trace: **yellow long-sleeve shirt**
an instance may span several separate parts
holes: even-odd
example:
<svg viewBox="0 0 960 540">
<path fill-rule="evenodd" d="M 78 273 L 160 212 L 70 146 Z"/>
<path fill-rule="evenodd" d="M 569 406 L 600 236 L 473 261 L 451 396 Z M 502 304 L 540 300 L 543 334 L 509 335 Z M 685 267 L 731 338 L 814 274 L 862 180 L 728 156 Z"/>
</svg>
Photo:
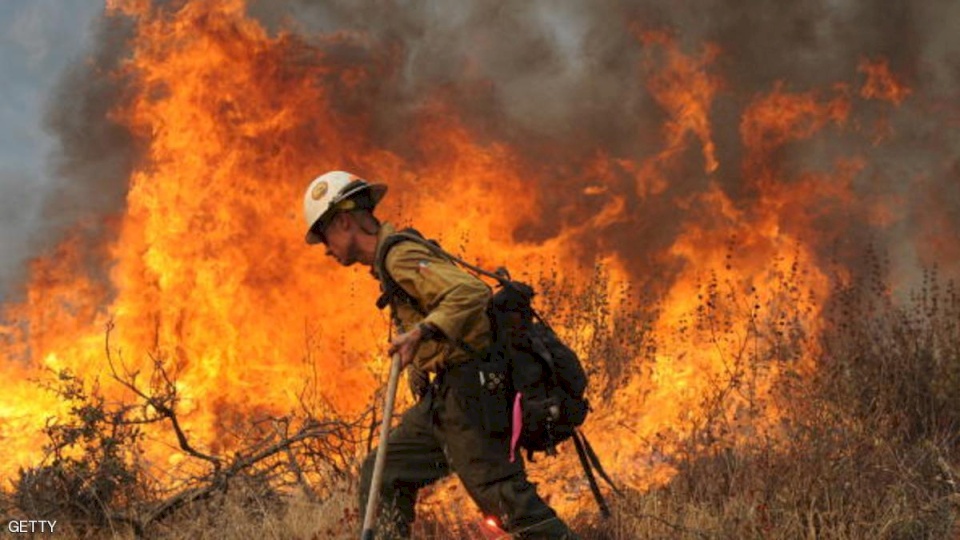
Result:
<svg viewBox="0 0 960 540">
<path fill-rule="evenodd" d="M 421 306 L 426 315 L 421 314 L 415 307 L 403 301 L 395 302 L 401 332 L 408 331 L 420 322 L 432 324 L 443 333 L 446 339 L 422 341 L 414 359 L 415 366 L 425 371 L 436 371 L 441 367 L 458 363 L 469 359 L 469 355 L 454 343 L 460 340 L 476 351 L 481 351 L 490 343 L 491 329 L 485 310 L 492 291 L 485 283 L 448 260 L 437 255 L 427 247 L 412 241 L 401 241 L 389 248 L 384 264 L 386 270 L 397 284 Z M 397 232 L 390 223 L 384 223 L 379 232 L 376 254 L 379 261 L 385 237 Z"/>
</svg>

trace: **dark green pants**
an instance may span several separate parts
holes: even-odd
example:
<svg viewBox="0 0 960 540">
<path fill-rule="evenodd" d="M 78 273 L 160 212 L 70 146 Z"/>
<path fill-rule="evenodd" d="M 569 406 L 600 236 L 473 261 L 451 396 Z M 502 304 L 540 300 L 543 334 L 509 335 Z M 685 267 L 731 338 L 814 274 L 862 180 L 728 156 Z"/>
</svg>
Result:
<svg viewBox="0 0 960 540">
<path fill-rule="evenodd" d="M 418 490 L 452 473 L 457 474 L 470 496 L 486 516 L 496 516 L 508 531 L 523 539 L 573 539 L 577 538 L 538 495 L 534 485 L 528 481 L 519 455 L 514 463 L 509 462 L 509 437 L 490 437 L 482 427 L 479 398 L 479 383 L 476 390 L 469 386 L 469 376 L 463 381 L 447 381 L 431 388 L 427 395 L 402 415 L 401 423 L 390 432 L 381 492 L 381 507 L 377 538 L 409 538 L 411 524 L 415 517 L 415 504 Z M 362 515 L 369 493 L 376 451 L 365 459 L 361 473 L 360 506 Z"/>
</svg>

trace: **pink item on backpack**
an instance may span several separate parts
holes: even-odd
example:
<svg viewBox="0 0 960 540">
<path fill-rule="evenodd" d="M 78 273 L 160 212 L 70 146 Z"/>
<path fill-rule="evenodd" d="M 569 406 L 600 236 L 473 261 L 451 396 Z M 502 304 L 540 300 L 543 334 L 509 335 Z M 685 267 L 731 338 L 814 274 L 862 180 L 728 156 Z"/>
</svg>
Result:
<svg viewBox="0 0 960 540">
<path fill-rule="evenodd" d="M 515 396 L 512 413 L 512 425 L 513 423 L 510 451 L 510 461 L 512 464 L 515 460 L 515 452 L 522 430 L 522 414 L 521 401 L 522 393 L 518 392 Z"/>
</svg>

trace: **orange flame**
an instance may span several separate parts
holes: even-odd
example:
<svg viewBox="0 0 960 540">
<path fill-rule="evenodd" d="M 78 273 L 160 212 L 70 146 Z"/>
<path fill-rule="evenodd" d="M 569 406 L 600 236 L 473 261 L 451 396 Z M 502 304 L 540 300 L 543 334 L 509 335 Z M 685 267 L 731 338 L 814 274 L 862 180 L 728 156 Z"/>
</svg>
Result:
<svg viewBox="0 0 960 540">
<path fill-rule="evenodd" d="M 880 59 L 872 61 L 863 58 L 860 63 L 858 70 L 866 75 L 866 79 L 860 91 L 860 95 L 866 99 L 873 99 L 884 100 L 899 105 L 911 94 L 911 89 L 907 87 L 897 80 L 889 70 L 888 62 L 884 59 Z"/>
</svg>

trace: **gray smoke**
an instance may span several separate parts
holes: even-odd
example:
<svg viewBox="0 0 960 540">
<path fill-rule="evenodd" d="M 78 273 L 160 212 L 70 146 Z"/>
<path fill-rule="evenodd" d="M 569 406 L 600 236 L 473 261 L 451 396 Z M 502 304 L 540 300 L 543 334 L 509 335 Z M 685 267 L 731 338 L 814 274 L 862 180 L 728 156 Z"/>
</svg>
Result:
<svg viewBox="0 0 960 540">
<path fill-rule="evenodd" d="M 138 142 L 128 129 L 110 119 L 110 112 L 123 102 L 125 89 L 131 83 L 119 76 L 119 64 L 126 53 L 126 41 L 132 34 L 131 21 L 122 18 L 104 17 L 97 21 L 94 31 L 94 50 L 87 53 L 84 61 L 74 63 L 66 68 L 53 92 L 44 122 L 46 128 L 57 136 L 57 146 L 50 161 L 54 179 L 43 205 L 44 227 L 37 232 L 37 244 L 47 245 L 68 231 L 76 236 L 77 241 L 90 243 L 91 247 L 103 242 L 111 229 L 104 220 L 123 212 L 128 182 L 139 155 Z M 104 274 L 108 263 L 101 255 L 88 258 L 86 270 L 93 274 Z"/>
<path fill-rule="evenodd" d="M 93 13 L 83 16 L 81 6 L 66 9 L 55 0 L 39 0 L 35 2 L 5 2 L 0 5 L 0 72 L 4 73 L 0 86 L 0 302 L 11 284 L 23 275 L 23 261 L 37 250 L 30 240 L 31 233 L 42 226 L 41 209 L 43 195 L 49 187 L 51 176 L 43 165 L 53 141 L 43 132 L 40 121 L 44 99 L 71 52 L 65 47 L 82 42 L 83 31 L 75 25 L 77 20 L 88 20 Z"/>
<path fill-rule="evenodd" d="M 3 162 L 0 177 L 0 302 L 15 292 L 15 285 L 24 278 L 26 261 L 48 251 L 70 232 L 80 242 L 99 242 L 104 236 L 103 220 L 122 209 L 126 181 L 135 155 L 131 136 L 107 118 L 107 112 L 119 99 L 124 83 L 106 76 L 124 52 L 123 36 L 129 35 L 129 24 L 102 17 L 102 2 L 95 0 L 65 4 L 56 0 L 40 0 L 28 2 L 9 2 L 0 7 L 5 22 L 4 49 L 0 57 L 5 78 L 3 85 Z"/>
</svg>

